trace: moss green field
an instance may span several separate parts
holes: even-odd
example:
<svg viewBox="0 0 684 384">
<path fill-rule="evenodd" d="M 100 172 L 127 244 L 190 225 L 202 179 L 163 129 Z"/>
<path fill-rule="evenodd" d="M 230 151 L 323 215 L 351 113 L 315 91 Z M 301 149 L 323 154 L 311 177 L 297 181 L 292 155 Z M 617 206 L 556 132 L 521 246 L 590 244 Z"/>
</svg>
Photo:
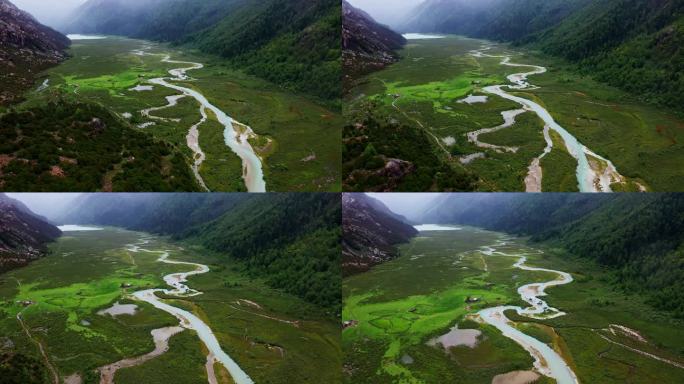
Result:
<svg viewBox="0 0 684 384">
<path fill-rule="evenodd" d="M 530 111 L 517 116 L 514 126 L 479 137 L 481 142 L 520 148 L 516 153 L 502 152 L 478 147 L 467 140 L 466 134 L 479 129 L 495 127 L 503 123 L 501 112 L 520 108 L 517 103 L 483 92 L 482 88 L 489 85 L 508 84 L 507 76 L 528 69 L 500 65 L 501 58 L 475 57 L 469 53 L 489 42 L 453 36 L 440 39 L 410 40 L 402 51 L 400 61 L 384 69 L 357 80 L 346 100 L 345 117 L 350 124 L 363 120 L 371 104 L 379 120 L 386 120 L 388 115 L 400 122 L 428 132 L 433 138 L 433 147 L 424 150 L 445 153 L 454 167 L 462 166 L 471 171 L 480 179 L 475 188 L 481 191 L 525 191 L 524 178 L 533 159 L 541 154 L 545 146 L 542 134 L 543 121 Z M 684 123 L 681 115 L 637 102 L 626 93 L 594 81 L 590 77 L 578 75 L 569 65 L 555 58 L 505 45 L 494 44 L 487 53 L 492 55 L 511 54 L 513 63 L 540 65 L 547 68 L 547 73 L 529 76 L 529 82 L 539 88 L 510 93 L 533 100 L 548 110 L 556 121 L 588 148 L 612 162 L 623 176 L 642 185 L 649 191 L 676 191 L 682 189 L 684 181 Z M 576 168 L 563 145 L 555 145 L 553 150 L 542 162 L 544 191 L 571 191 L 578 188 L 565 180 L 569 167 Z M 457 101 L 470 95 L 487 97 L 487 102 L 468 104 Z M 464 156 L 484 152 L 485 156 L 462 165 L 459 160 Z M 630 182 L 623 187 L 635 189 Z"/>
<path fill-rule="evenodd" d="M 157 263 L 158 253 L 134 252 L 126 251 L 126 245 L 136 243 L 145 234 L 110 228 L 92 232 L 68 232 L 50 247 L 50 255 L 25 267 L 0 275 L 0 349 L 9 347 L 42 363 L 44 382 L 52 382 L 51 366 L 62 379 L 77 374 L 87 383 L 100 383 L 97 368 L 124 359 L 143 355 L 155 349 L 151 333 L 153 329 L 179 325 L 176 318 L 146 303 L 131 299 L 130 293 L 143 289 L 164 288 L 163 275 L 188 270 L 188 266 Z M 151 242 L 144 247 L 150 250 L 169 250 L 172 260 L 205 263 L 211 268 L 211 272 L 189 278 L 188 286 L 204 293 L 198 296 L 165 298 L 167 303 L 191 311 L 210 326 L 224 350 L 256 383 L 302 383 L 339 382 L 341 353 L 338 322 L 320 309 L 294 297 L 269 288 L 260 280 L 246 277 L 240 264 L 190 245 L 173 244 L 162 238 L 150 237 Z M 140 365 L 116 371 L 115 383 L 192 383 L 207 382 L 206 360 L 208 351 L 193 330 L 185 330 L 170 339 L 167 352 Z M 138 305 L 135 314 L 113 316 L 96 313 L 116 303 Z M 220 383 L 232 383 L 232 379 L 219 363 L 214 367 Z M 259 306 L 244 305 L 247 300 Z"/>
<path fill-rule="evenodd" d="M 474 316 L 480 309 L 502 305 L 526 306 L 517 293 L 517 288 L 524 284 L 553 280 L 557 275 L 546 272 L 525 271 L 512 267 L 517 258 L 482 254 L 481 247 L 495 244 L 505 234 L 464 227 L 459 231 L 423 231 L 408 244 L 401 246 L 399 258 L 375 267 L 369 271 L 345 279 L 343 285 L 343 320 L 353 322 L 342 334 L 344 357 L 344 383 L 491 383 L 494 376 L 512 371 L 533 369 L 533 359 L 522 347 L 504 336 L 495 328 L 480 322 Z M 602 337 L 680 364 L 684 361 L 684 337 L 681 333 L 682 322 L 650 309 L 642 298 L 618 293 L 609 287 L 606 270 L 553 249 L 533 247 L 523 239 L 511 238 L 504 252 L 528 253 L 527 265 L 571 272 L 575 281 L 570 284 L 549 289 L 545 301 L 568 314 L 551 320 L 532 320 L 506 312 L 520 330 L 548 344 L 563 356 L 582 383 L 672 383 L 684 380 L 684 370 L 609 342 Z M 441 345 L 431 346 L 428 341 L 448 332 L 455 324 L 460 329 L 475 329 L 481 332 L 474 346 L 461 345 L 445 349 Z M 646 339 L 642 342 L 607 330 L 611 324 L 624 326 L 637 331 Z M 554 383 L 552 379 L 541 375 L 535 383 Z M 480 299 L 475 304 L 466 300 L 473 297 Z"/>
<path fill-rule="evenodd" d="M 295 94 L 262 80 L 230 68 L 221 58 L 150 42 L 117 37 L 109 37 L 101 40 L 76 40 L 69 51 L 70 59 L 42 75 L 43 79 L 49 79 L 49 87 L 41 91 L 32 91 L 26 104 L 31 105 L 58 96 L 100 103 L 130 121 L 132 126 L 171 143 L 185 154 L 190 165 L 193 152 L 187 147 L 186 138 L 190 127 L 200 121 L 200 104 L 190 97 L 181 98 L 176 106 L 151 112 L 152 116 L 165 118 L 166 120 L 147 118 L 139 112 L 144 109 L 168 105 L 166 97 L 180 93 L 155 84 L 152 90 L 137 91 L 131 89 L 137 86 L 150 86 L 145 81 L 158 77 L 169 76 L 167 71 L 184 65 L 162 62 L 163 54 L 170 54 L 171 60 L 201 62 L 204 68 L 187 72 L 192 80 L 175 83 L 196 90 L 232 118 L 251 127 L 259 137 L 250 142 L 262 159 L 267 189 L 277 191 L 336 191 L 340 189 L 341 133 L 342 120 L 339 112 L 327 107 L 322 103 Z M 211 191 L 244 191 L 241 160 L 224 143 L 223 128 L 210 111 L 208 121 L 199 126 L 200 145 L 207 157 L 199 171 Z M 131 52 L 144 47 L 151 56 L 139 56 Z M 139 124 L 154 121 L 155 125 L 138 128 Z"/>
</svg>

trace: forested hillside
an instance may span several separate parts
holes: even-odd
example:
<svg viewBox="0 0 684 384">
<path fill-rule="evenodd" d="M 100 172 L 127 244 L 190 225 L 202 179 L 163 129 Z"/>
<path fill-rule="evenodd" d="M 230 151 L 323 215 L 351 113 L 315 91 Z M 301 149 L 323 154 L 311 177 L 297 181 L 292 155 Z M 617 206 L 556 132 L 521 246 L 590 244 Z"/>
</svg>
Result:
<svg viewBox="0 0 684 384">
<path fill-rule="evenodd" d="M 88 103 L 78 103 L 57 99 L 44 105 L 23 111 L 12 111 L 0 116 L 0 191 L 28 191 L 32 192 L 91 191 L 197 191 L 199 188 L 182 154 L 175 148 L 131 127 L 128 123 L 101 106 Z"/>
<path fill-rule="evenodd" d="M 520 44 L 566 59 L 575 64 L 582 73 L 589 74 L 599 80 L 632 93 L 642 100 L 672 108 L 676 108 L 684 103 L 684 79 L 681 75 L 684 64 L 684 57 L 680 49 L 684 36 L 684 2 L 677 0 L 597 0 L 488 0 L 477 2 L 462 0 L 428 0 L 420 6 L 400 28 L 409 31 L 453 33 Z"/>
<path fill-rule="evenodd" d="M 125 0 L 117 0 L 101 4 L 102 0 L 90 0 L 76 12 L 70 25 L 63 28 L 70 32 L 115 34 L 188 45 L 204 52 L 220 55 L 247 72 L 292 90 L 309 94 L 330 103 L 336 103 L 341 93 L 340 81 L 341 77 L 341 6 L 338 0 L 214 0 L 199 2 L 192 0 L 144 0 L 140 2 Z"/>
<path fill-rule="evenodd" d="M 192 242 L 229 257 L 244 261 L 246 270 L 254 276 L 265 278 L 270 286 L 281 289 L 311 302 L 338 311 L 340 303 L 340 230 L 341 212 L 339 194 L 293 194 L 250 195 L 246 194 L 113 194 L 88 195 L 68 208 L 57 220 L 67 223 L 110 225 L 168 235 L 176 239 Z"/>
<path fill-rule="evenodd" d="M 545 194 L 538 195 L 512 194 L 503 196 L 491 195 L 444 195 L 422 218 L 422 222 L 456 223 L 473 225 L 495 230 L 530 236 L 533 241 L 543 241 L 564 248 L 571 254 L 596 261 L 613 269 L 613 284 L 629 292 L 641 292 L 651 297 L 650 303 L 658 308 L 671 311 L 678 317 L 684 317 L 684 196 L 677 194 L 631 194 L 609 195 Z"/>
<path fill-rule="evenodd" d="M 173 237 L 192 241 L 246 262 L 248 270 L 253 275 L 266 277 L 268 284 L 299 296 L 311 302 L 338 310 L 341 300 L 340 256 L 341 212 L 339 194 L 279 194 L 252 197 L 212 222 L 189 228 Z"/>
</svg>

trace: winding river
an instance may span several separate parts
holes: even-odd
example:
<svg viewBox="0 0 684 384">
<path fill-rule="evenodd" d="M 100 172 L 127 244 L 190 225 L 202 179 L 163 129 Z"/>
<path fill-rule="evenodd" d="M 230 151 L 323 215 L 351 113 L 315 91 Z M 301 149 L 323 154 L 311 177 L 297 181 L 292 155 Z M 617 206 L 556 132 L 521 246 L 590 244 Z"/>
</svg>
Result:
<svg viewBox="0 0 684 384">
<path fill-rule="evenodd" d="M 501 58 L 501 65 L 516 67 L 525 67 L 532 68 L 532 71 L 511 74 L 507 78 L 512 84 L 493 85 L 484 87 L 482 91 L 516 102 L 526 111 L 533 111 L 546 125 L 549 129 L 558 133 L 562 138 L 569 153 L 577 162 L 576 174 L 579 190 L 583 192 L 612 192 L 611 183 L 624 183 L 626 179 L 617 170 L 612 162 L 597 154 L 585 146 L 569 132 L 554 120 L 550 113 L 544 108 L 535 102 L 506 92 L 502 88 L 507 88 L 515 91 L 539 89 L 526 80 L 530 75 L 543 74 L 548 70 L 544 67 L 533 65 L 511 63 L 511 55 L 492 55 L 484 53 L 492 46 L 486 45 L 480 49 L 469 52 L 473 57 Z M 533 183 L 536 177 L 532 177 L 528 186 L 528 192 L 541 191 L 541 185 Z M 530 167 L 530 172 L 535 172 L 537 179 L 541 180 L 541 166 L 533 163 Z M 543 155 L 535 159 L 537 163 Z"/>
<path fill-rule="evenodd" d="M 189 266 L 195 268 L 189 272 L 175 273 L 164 276 L 164 281 L 174 289 L 150 289 L 136 292 L 132 294 L 136 299 L 146 302 L 172 315 L 178 319 L 182 328 L 194 330 L 209 351 L 207 366 L 210 381 L 215 380 L 213 376 L 213 362 L 218 361 L 227 369 L 236 384 L 253 384 L 252 380 L 227 353 L 223 351 L 216 337 L 209 326 L 198 317 L 191 313 L 163 302 L 156 294 L 161 293 L 167 295 L 182 297 L 201 295 L 203 293 L 190 288 L 185 284 L 189 276 L 202 274 L 210 271 L 208 266 L 196 263 L 175 261 L 169 259 L 169 251 L 154 251 L 141 248 L 141 246 L 146 244 L 150 241 L 143 239 L 137 244 L 132 244 L 127 247 L 128 251 L 136 253 L 143 252 L 160 254 L 158 261 L 163 263 Z"/>
<path fill-rule="evenodd" d="M 188 81 L 193 80 L 187 75 L 187 71 L 205 68 L 201 63 L 171 60 L 170 55 L 166 54 L 153 54 L 146 51 L 147 47 L 140 48 L 132 53 L 139 56 L 149 55 L 163 56 L 161 61 L 166 63 L 187 65 L 167 71 L 172 77 L 151 78 L 148 82 L 178 91 L 183 95 L 193 97 L 200 105 L 200 112 L 202 116 L 202 120 L 191 128 L 187 138 L 189 147 L 195 154 L 193 168 L 194 173 L 202 187 L 207 190 L 206 185 L 199 175 L 199 168 L 205 157 L 199 146 L 197 127 L 206 120 L 206 110 L 212 111 L 220 124 L 224 126 L 224 140 L 226 145 L 237 155 L 241 158 L 243 167 L 243 179 L 248 192 L 266 192 L 266 188 L 261 159 L 255 152 L 248 140 L 257 136 L 249 126 L 237 122 L 217 107 L 208 101 L 206 97 L 196 90 L 171 83 L 169 81 Z"/>
<path fill-rule="evenodd" d="M 578 384 L 579 382 L 575 374 L 561 356 L 554 350 L 546 344 L 518 330 L 504 314 L 505 310 L 514 310 L 521 316 L 539 319 L 549 319 L 565 315 L 565 313 L 555 308 L 551 307 L 539 297 L 546 295 L 545 290 L 550 287 L 572 283 L 573 279 L 570 273 L 542 268 L 531 267 L 526 265 L 527 257 L 525 253 L 515 254 L 508 254 L 498 250 L 494 247 L 506 245 L 506 240 L 498 240 L 496 245 L 482 247 L 481 252 L 487 256 L 494 255 L 519 258 L 513 267 L 522 270 L 553 273 L 559 276 L 555 279 L 547 282 L 526 284 L 518 288 L 518 295 L 531 306 L 525 308 L 514 306 L 501 306 L 484 309 L 478 312 L 479 317 L 485 322 L 499 329 L 503 335 L 511 339 L 523 347 L 535 359 L 534 366 L 536 370 L 544 375 L 555 379 L 558 384 Z"/>
</svg>

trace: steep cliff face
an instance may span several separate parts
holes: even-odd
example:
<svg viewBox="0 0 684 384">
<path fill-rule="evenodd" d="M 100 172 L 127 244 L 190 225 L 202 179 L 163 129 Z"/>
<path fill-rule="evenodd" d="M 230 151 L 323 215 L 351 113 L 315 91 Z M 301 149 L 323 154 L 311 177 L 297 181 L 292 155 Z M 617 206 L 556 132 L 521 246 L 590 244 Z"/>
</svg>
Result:
<svg viewBox="0 0 684 384">
<path fill-rule="evenodd" d="M 342 28 L 343 46 L 343 59 L 345 90 L 349 82 L 359 75 L 380 69 L 398 60 L 396 50 L 401 48 L 406 42 L 404 37 L 385 26 L 376 22 L 372 17 L 365 12 L 350 5 L 346 0 L 342 2 L 343 13 L 343 24 Z"/>
<path fill-rule="evenodd" d="M 48 67 L 58 63 L 66 57 L 64 50 L 70 45 L 70 41 L 67 37 L 52 29 L 41 24 L 29 14 L 19 9 L 7 0 L 0 0 L 0 105 L 16 101 L 22 90 L 31 86 L 34 81 L 34 75 Z"/>
<path fill-rule="evenodd" d="M 46 244 L 54 240 L 61 235 L 61 231 L 53 225 L 47 222 L 45 218 L 36 215 L 20 202 L 10 198 L 0 193 L 0 272 L 23 266 L 45 255 L 46 251 Z"/>
<path fill-rule="evenodd" d="M 348 275 L 365 271 L 373 266 L 397 257 L 396 244 L 407 242 L 418 233 L 416 229 L 402 220 L 402 217 L 391 212 L 383 203 L 364 194 L 357 194 L 347 193 L 342 196 L 342 228 L 343 232 L 342 251 L 342 260 L 343 274 Z"/>
</svg>

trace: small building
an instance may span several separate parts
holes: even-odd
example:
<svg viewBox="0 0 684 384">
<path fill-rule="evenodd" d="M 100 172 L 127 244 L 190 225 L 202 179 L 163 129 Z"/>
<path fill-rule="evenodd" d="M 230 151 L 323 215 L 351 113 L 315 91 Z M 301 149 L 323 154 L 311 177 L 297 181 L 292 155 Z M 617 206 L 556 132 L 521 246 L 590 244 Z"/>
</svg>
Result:
<svg viewBox="0 0 684 384">
<path fill-rule="evenodd" d="M 128 283 L 122 283 L 120 287 L 123 288 L 128 288 L 132 287 L 132 284 Z"/>
<path fill-rule="evenodd" d="M 465 302 L 469 304 L 476 303 L 477 303 L 481 300 L 479 298 L 475 297 L 468 296 Z"/>
<path fill-rule="evenodd" d="M 353 327 L 357 325 L 358 323 L 358 321 L 354 320 L 343 321 L 343 329 L 345 329 Z"/>
</svg>

